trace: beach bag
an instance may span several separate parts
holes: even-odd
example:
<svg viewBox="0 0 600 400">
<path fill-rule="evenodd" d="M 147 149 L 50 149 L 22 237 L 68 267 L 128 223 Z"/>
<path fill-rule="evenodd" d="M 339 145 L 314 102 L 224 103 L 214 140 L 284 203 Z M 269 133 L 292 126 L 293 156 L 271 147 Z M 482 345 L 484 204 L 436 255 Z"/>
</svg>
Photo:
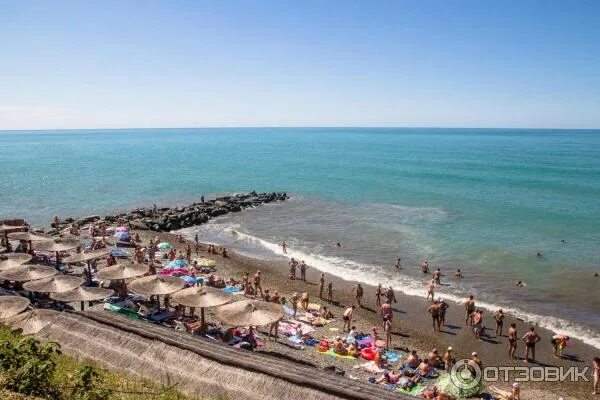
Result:
<svg viewBox="0 0 600 400">
<path fill-rule="evenodd" d="M 324 341 L 319 342 L 319 345 L 318 350 L 321 352 L 325 352 L 329 350 L 329 344 L 328 342 L 323 340 Z"/>
</svg>

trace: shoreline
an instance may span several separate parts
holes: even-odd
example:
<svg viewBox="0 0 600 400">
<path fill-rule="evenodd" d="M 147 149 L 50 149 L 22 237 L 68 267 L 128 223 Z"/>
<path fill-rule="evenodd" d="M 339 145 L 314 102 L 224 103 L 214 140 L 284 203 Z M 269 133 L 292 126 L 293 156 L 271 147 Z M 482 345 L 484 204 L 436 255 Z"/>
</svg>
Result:
<svg viewBox="0 0 600 400">
<path fill-rule="evenodd" d="M 464 310 L 462 306 L 452 303 L 446 315 L 447 326 L 442 327 L 442 333 L 433 332 L 427 308 L 431 303 L 420 297 L 408 295 L 395 290 L 398 303 L 393 305 L 394 313 L 392 347 L 400 352 L 407 349 L 418 349 L 420 356 L 435 347 L 442 353 L 449 345 L 454 348 L 457 359 L 468 358 L 473 351 L 478 353 L 485 366 L 528 366 L 521 359 L 509 360 L 507 354 L 508 342 L 506 336 L 496 339 L 490 311 L 486 309 L 484 320 L 490 337 L 478 342 L 469 329 L 464 326 Z M 285 261 L 262 260 L 238 254 L 233 250 L 229 250 L 229 258 L 222 260 L 220 256 L 216 256 L 219 273 L 225 271 L 237 279 L 245 272 L 252 274 L 260 269 L 263 276 L 263 288 L 271 289 L 271 293 L 277 290 L 281 296 L 289 297 L 294 292 L 309 292 L 313 303 L 318 299 L 318 278 L 321 271 L 311 266 L 307 271 L 307 284 L 301 281 L 288 279 L 288 267 Z M 542 327 L 536 327 L 536 331 L 543 338 L 538 347 L 537 362 L 528 364 L 534 366 L 575 366 L 582 367 L 591 366 L 591 361 L 598 350 L 576 339 L 571 339 L 571 343 L 566 352 L 570 359 L 553 359 L 550 342 L 552 332 Z M 586 399 L 591 389 L 591 383 L 585 382 L 530 382 L 522 384 L 523 391 L 554 396 L 558 393 L 569 398 Z M 375 286 L 360 283 L 364 287 L 363 308 L 356 308 L 354 323 L 358 329 L 367 332 L 375 324 L 382 333 L 381 321 L 375 303 Z M 357 283 L 326 273 L 326 282 L 333 282 L 334 290 L 334 303 L 330 306 L 336 317 L 336 326 L 341 324 L 339 317 L 347 305 L 357 304 L 351 292 Z M 505 322 L 503 334 L 506 335 L 509 323 L 516 322 L 520 338 L 531 325 L 507 315 Z M 522 357 L 524 349 L 523 342 L 519 342 L 516 357 Z M 170 232 L 165 234 L 172 242 L 176 242 L 176 233 Z M 495 386 L 505 386 L 509 383 L 499 382 Z M 322 300 L 318 303 L 329 306 L 326 301 Z M 531 397 L 536 399 L 545 397 Z"/>
</svg>

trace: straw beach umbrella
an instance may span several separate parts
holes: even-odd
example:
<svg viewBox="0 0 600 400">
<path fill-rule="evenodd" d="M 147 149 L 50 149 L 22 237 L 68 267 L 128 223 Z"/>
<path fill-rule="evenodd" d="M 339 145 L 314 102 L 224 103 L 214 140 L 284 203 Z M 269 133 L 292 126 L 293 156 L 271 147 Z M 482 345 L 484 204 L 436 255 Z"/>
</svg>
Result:
<svg viewBox="0 0 600 400">
<path fill-rule="evenodd" d="M 8 233 L 17 230 L 21 230 L 26 228 L 26 226 L 20 224 L 18 225 L 14 225 L 8 224 L 5 222 L 0 225 L 0 231 L 4 232 L 5 240 L 8 241 Z"/>
<path fill-rule="evenodd" d="M 16 281 L 20 282 L 25 281 L 35 280 L 47 278 L 55 275 L 58 273 L 54 268 L 46 266 L 38 265 L 22 265 L 17 267 L 11 268 L 0 272 L 0 279 L 12 281 Z"/>
<path fill-rule="evenodd" d="M 209 287 L 190 287 L 177 292 L 172 297 L 173 301 L 181 305 L 201 309 L 201 324 L 205 325 L 205 319 L 204 308 L 209 307 L 213 307 L 223 305 L 227 303 L 231 300 L 232 296 L 220 290 Z"/>
<path fill-rule="evenodd" d="M 144 264 L 130 263 L 124 263 L 122 264 L 117 264 L 110 267 L 103 268 L 96 273 L 96 276 L 102 279 L 109 280 L 121 280 L 128 279 L 145 275 L 149 270 L 149 266 Z"/>
<path fill-rule="evenodd" d="M 100 249 L 79 253 L 69 256 L 62 261 L 67 264 L 73 264 L 82 262 L 86 262 L 87 266 L 87 278 L 88 284 L 91 283 L 92 276 L 91 267 L 91 262 L 92 260 L 108 256 L 111 251 L 109 248 L 102 248 Z"/>
<path fill-rule="evenodd" d="M 14 330 L 22 329 L 22 335 L 30 335 L 38 333 L 42 329 L 53 321 L 60 313 L 57 311 L 45 309 L 35 309 L 25 313 L 19 314 L 6 320 L 6 323 Z"/>
<path fill-rule="evenodd" d="M 217 308 L 217 319 L 224 324 L 231 326 L 258 326 L 267 325 L 276 322 L 284 317 L 284 311 L 282 305 L 256 300 L 243 300 L 233 303 L 224 305 Z"/>
<path fill-rule="evenodd" d="M 78 301 L 82 302 L 81 303 L 81 309 L 83 312 L 84 306 L 84 302 L 87 301 L 89 302 L 97 300 L 102 300 L 112 295 L 114 292 L 113 290 L 96 287 L 87 287 L 79 286 L 72 290 L 64 292 L 58 292 L 50 294 L 50 298 L 54 300 L 66 303 Z"/>
<path fill-rule="evenodd" d="M 0 320 L 12 317 L 18 314 L 24 310 L 29 306 L 30 302 L 27 298 L 20 296 L 0 296 Z"/>
<path fill-rule="evenodd" d="M 48 241 L 53 239 L 53 237 L 49 235 L 41 233 L 25 232 L 15 232 L 8 234 L 8 238 L 15 240 L 24 240 L 30 242 Z"/>
<path fill-rule="evenodd" d="M 84 281 L 83 279 L 75 276 L 65 275 L 58 275 L 47 278 L 28 282 L 23 284 L 23 288 L 28 291 L 32 292 L 47 293 L 66 292 L 74 289 L 81 285 Z"/>
<path fill-rule="evenodd" d="M 20 266 L 27 263 L 32 259 L 32 255 L 25 253 L 7 253 L 0 255 L 0 257 L 5 257 L 5 259 L 0 259 L 0 271 Z"/>
<path fill-rule="evenodd" d="M 80 246 L 81 245 L 79 239 L 63 238 L 57 238 L 50 241 L 47 241 L 36 243 L 36 250 L 41 250 L 48 251 L 56 253 L 56 262 L 58 266 L 60 259 L 60 252 L 72 250 Z"/>
<path fill-rule="evenodd" d="M 185 286 L 185 282 L 178 277 L 174 277 L 158 275 L 153 275 L 149 276 L 143 277 L 132 282 L 129 286 L 132 291 L 136 293 L 148 295 L 167 295 L 176 292 Z"/>
</svg>

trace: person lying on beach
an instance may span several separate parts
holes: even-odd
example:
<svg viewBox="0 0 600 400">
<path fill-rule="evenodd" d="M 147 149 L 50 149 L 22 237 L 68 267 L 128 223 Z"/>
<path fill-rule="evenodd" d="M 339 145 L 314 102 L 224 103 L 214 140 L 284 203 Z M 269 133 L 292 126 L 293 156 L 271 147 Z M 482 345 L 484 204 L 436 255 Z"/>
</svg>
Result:
<svg viewBox="0 0 600 400">
<path fill-rule="evenodd" d="M 518 382 L 513 383 L 513 384 L 510 392 L 505 390 L 500 389 L 494 386 L 493 385 L 489 387 L 490 392 L 494 395 L 498 397 L 499 400 L 521 400 L 520 391 L 520 387 Z"/>
<path fill-rule="evenodd" d="M 402 371 L 399 371 L 395 374 L 393 370 L 389 372 L 384 372 L 382 376 L 374 381 L 374 383 L 379 384 L 394 384 L 398 382 L 399 378 L 403 375 Z"/>
</svg>

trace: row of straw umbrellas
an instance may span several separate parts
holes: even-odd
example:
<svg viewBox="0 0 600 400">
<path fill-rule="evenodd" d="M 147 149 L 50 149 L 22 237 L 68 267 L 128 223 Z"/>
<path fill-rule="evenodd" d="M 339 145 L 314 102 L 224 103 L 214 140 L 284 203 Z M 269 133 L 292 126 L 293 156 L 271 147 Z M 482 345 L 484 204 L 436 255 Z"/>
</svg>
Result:
<svg viewBox="0 0 600 400">
<path fill-rule="evenodd" d="M 127 279 L 138 278 L 129 284 L 129 290 L 135 293 L 150 296 L 171 295 L 172 301 L 185 307 L 201 308 L 201 325 L 205 324 L 204 308 L 217 307 L 217 319 L 224 324 L 230 326 L 260 326 L 273 323 L 284 317 L 283 309 L 280 305 L 253 300 L 245 300 L 231 303 L 232 296 L 220 290 L 208 287 L 193 287 L 185 288 L 185 282 L 177 277 L 158 275 L 145 276 L 149 270 L 149 265 L 132 263 L 123 263 L 99 270 L 96 275 L 100 279 L 123 282 Z M 0 280 L 23 282 L 22 287 L 29 292 L 48 293 L 50 298 L 56 301 L 68 303 L 80 301 L 83 307 L 85 301 L 103 300 L 113 294 L 112 290 L 103 288 L 82 286 L 85 279 L 71 275 L 59 275 L 55 268 L 43 265 L 27 264 L 32 258 L 31 254 L 19 253 L 8 253 L 0 255 L 5 259 L 0 260 Z M 25 313 L 20 313 L 30 306 L 29 300 L 21 296 L 2 296 L 0 305 L 5 312 L 0 313 L 0 322 L 4 321 L 16 329 L 22 329 L 24 334 L 34 334 L 50 322 L 58 314 L 55 310 L 33 309 Z M 29 232 L 18 232 L 8 233 L 3 229 L 7 239 L 22 240 L 35 244 L 35 249 L 56 252 L 57 262 L 61 252 L 69 251 L 81 246 L 78 238 L 54 238 L 48 235 Z M 67 264 L 87 262 L 88 277 L 91 277 L 91 260 L 107 256 L 110 252 L 109 248 L 77 253 L 61 260 Z M 9 226 L 14 229 L 19 227 Z"/>
</svg>

